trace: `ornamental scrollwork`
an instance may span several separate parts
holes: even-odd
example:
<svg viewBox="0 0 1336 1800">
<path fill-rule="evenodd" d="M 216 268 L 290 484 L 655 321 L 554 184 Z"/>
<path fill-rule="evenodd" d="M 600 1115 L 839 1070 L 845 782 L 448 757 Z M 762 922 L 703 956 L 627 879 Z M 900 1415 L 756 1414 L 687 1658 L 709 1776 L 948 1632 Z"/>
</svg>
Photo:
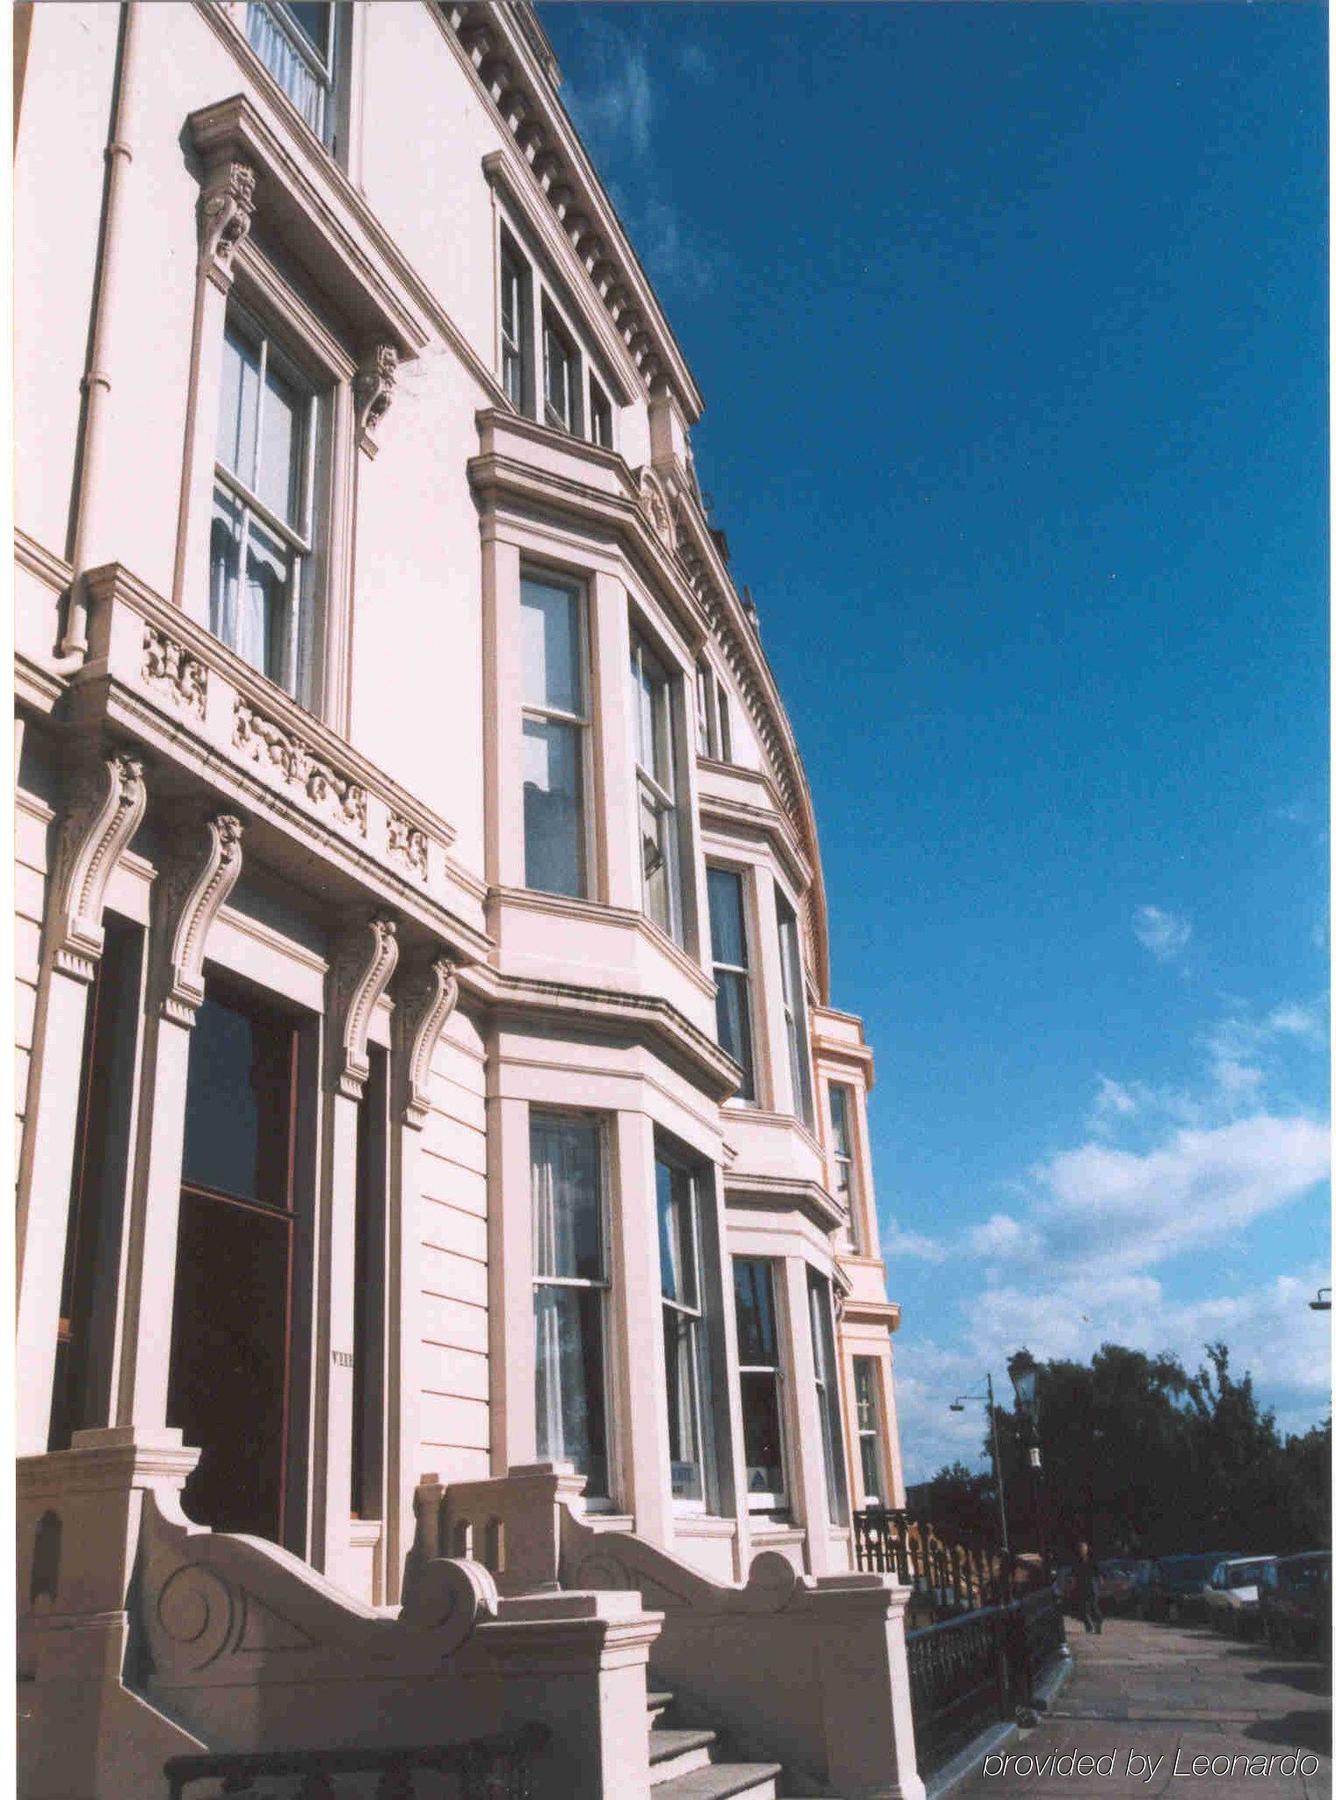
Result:
<svg viewBox="0 0 1336 1800">
<path fill-rule="evenodd" d="M 387 853 L 393 858 L 402 862 L 425 882 L 429 875 L 429 860 L 428 839 L 426 833 L 399 814 L 390 813 L 387 825 Z"/>
<path fill-rule="evenodd" d="M 373 1011 L 388 985 L 398 961 L 397 921 L 388 914 L 377 914 L 350 927 L 336 944 L 330 967 L 330 1043 L 333 1060 L 332 1075 L 336 1090 L 350 1099 L 361 1099 L 369 1073 L 367 1039 Z"/>
<path fill-rule="evenodd" d="M 202 856 L 187 839 L 159 875 L 159 939 L 165 957 L 160 976 L 160 1002 L 163 1016 L 189 1028 L 205 995 L 203 964 L 209 930 L 240 877 L 242 824 L 234 814 L 220 813 L 203 820 L 204 843 Z"/>
<path fill-rule="evenodd" d="M 314 806 L 331 806 L 339 816 L 365 837 L 367 830 L 367 790 L 319 757 L 295 734 L 259 712 L 239 696 L 234 705 L 233 745 L 253 762 L 274 769 L 286 784 L 299 789 Z"/>
<path fill-rule="evenodd" d="M 402 1071 L 402 1122 L 417 1131 L 424 1127 L 431 1111 L 431 1069 L 435 1050 L 458 998 L 458 978 L 453 964 L 445 955 L 438 955 L 408 972 L 397 991 L 394 1024 L 397 1035 L 397 1060 Z"/>
<path fill-rule="evenodd" d="M 253 216 L 256 174 L 252 165 L 233 159 L 210 173 L 200 198 L 201 259 L 204 269 L 220 286 L 231 286 L 235 252 L 250 231 Z"/>
<path fill-rule="evenodd" d="M 127 848 L 143 818 L 147 802 L 142 759 L 127 751 L 119 751 L 77 769 L 72 778 L 58 846 L 53 955 L 56 967 L 82 980 L 91 981 L 104 941 L 102 914 L 107 886 L 123 851 Z"/>
<path fill-rule="evenodd" d="M 374 346 L 367 354 L 355 375 L 353 384 L 357 407 L 357 429 L 359 441 L 364 442 L 373 438 L 379 424 L 388 411 L 394 397 L 399 359 L 397 348 L 392 343 L 382 342 Z"/>
<path fill-rule="evenodd" d="M 176 705 L 204 718 L 207 700 L 207 670 L 202 663 L 167 635 L 151 625 L 145 625 L 143 645 L 142 677 L 148 685 L 164 690 Z"/>
</svg>

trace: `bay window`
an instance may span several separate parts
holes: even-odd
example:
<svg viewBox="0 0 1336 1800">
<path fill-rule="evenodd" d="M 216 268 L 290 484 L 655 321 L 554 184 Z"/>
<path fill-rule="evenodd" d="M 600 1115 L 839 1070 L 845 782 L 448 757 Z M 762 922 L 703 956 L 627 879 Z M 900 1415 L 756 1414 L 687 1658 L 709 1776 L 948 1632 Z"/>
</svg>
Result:
<svg viewBox="0 0 1336 1800">
<path fill-rule="evenodd" d="M 268 333 L 233 306 L 225 330 L 210 547 L 209 626 L 216 636 L 269 678 L 309 704 L 313 678 L 315 645 L 314 592 L 318 562 L 316 481 L 319 437 L 326 408 L 306 378 Z"/>
<path fill-rule="evenodd" d="M 600 1128 L 594 1120 L 533 1114 L 530 1125 L 531 1183 L 535 1337 L 536 1452 L 540 1460 L 569 1460 L 586 1478 L 586 1494 L 597 1499 L 609 1495 L 605 1353 L 607 1300 L 609 1289 Z"/>
<path fill-rule="evenodd" d="M 812 1091 L 808 1051 L 803 974 L 797 922 L 794 912 L 782 895 L 777 893 L 776 898 L 781 970 L 782 1006 L 795 1113 L 810 1130 L 813 1123 Z"/>
<path fill-rule="evenodd" d="M 844 1525 L 847 1521 L 847 1501 L 840 1427 L 829 1281 L 808 1269 L 808 1293 L 812 1349 L 818 1414 L 820 1419 L 828 1514 L 831 1525 Z"/>
<path fill-rule="evenodd" d="M 521 580 L 521 622 L 523 701 L 524 884 L 531 889 L 574 896 L 586 895 L 585 747 L 588 722 L 586 703 L 584 601 L 579 589 L 545 577 L 526 575 Z"/>
<path fill-rule="evenodd" d="M 712 866 L 707 869 L 713 975 L 716 985 L 716 1014 L 718 1042 L 741 1068 L 743 1076 L 737 1097 L 752 1101 L 756 1099 L 751 1021 L 749 965 L 742 873 Z"/>
<path fill-rule="evenodd" d="M 706 1495 L 708 1404 L 703 1342 L 704 1317 L 698 1181 L 690 1169 L 660 1155 L 655 1161 L 656 1190 L 672 1497 L 677 1501 L 702 1505 Z"/>
<path fill-rule="evenodd" d="M 855 1249 L 859 1249 L 860 1237 L 857 1213 L 858 1191 L 854 1150 L 854 1096 L 851 1089 L 841 1084 L 831 1084 L 828 1089 L 832 1135 L 832 1153 L 835 1170 L 835 1194 L 848 1216 L 851 1236 Z"/>
<path fill-rule="evenodd" d="M 864 1504 L 873 1506 L 889 1503 L 882 1468 L 882 1449 L 877 1362 L 871 1357 L 854 1357 L 853 1362 L 861 1473 Z"/>
<path fill-rule="evenodd" d="M 334 98 L 338 23 L 341 9 L 330 0 L 248 0 L 246 23 L 247 39 L 310 128 L 327 144 L 332 146 L 336 124 Z"/>
<path fill-rule="evenodd" d="M 753 1510 L 776 1510 L 787 1506 L 780 1358 L 772 1264 L 761 1259 L 734 1259 L 733 1266 L 737 1327 L 739 1372 L 748 1506 Z"/>
<path fill-rule="evenodd" d="M 642 867 L 642 902 L 645 913 L 679 943 L 682 933 L 675 762 L 672 734 L 670 682 L 661 664 L 638 637 L 632 636 L 631 675 L 634 716 L 633 722 Z"/>
</svg>

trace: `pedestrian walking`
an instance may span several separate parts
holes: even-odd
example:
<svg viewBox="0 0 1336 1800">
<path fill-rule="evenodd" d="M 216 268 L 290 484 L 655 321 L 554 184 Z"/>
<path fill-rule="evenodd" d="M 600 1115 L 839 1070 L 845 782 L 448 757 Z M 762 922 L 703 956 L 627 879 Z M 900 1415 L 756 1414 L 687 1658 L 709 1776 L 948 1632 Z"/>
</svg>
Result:
<svg viewBox="0 0 1336 1800">
<path fill-rule="evenodd" d="M 1090 1545 L 1083 1541 L 1077 1544 L 1077 1558 L 1073 1574 L 1073 1587 L 1076 1609 L 1082 1619 L 1086 1633 L 1101 1634 L 1103 1621 L 1099 1602 L 1100 1594 L 1100 1580 L 1097 1566 L 1091 1554 Z"/>
</svg>

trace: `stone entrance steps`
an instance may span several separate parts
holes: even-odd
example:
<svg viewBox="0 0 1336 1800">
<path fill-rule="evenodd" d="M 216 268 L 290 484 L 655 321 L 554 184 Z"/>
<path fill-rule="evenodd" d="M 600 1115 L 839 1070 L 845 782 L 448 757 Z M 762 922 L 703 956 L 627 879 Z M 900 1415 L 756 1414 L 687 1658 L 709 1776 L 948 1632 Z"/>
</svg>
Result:
<svg viewBox="0 0 1336 1800">
<path fill-rule="evenodd" d="M 648 1694 L 650 1779 L 654 1800 L 776 1800 L 783 1791 L 783 1767 L 780 1763 L 735 1761 L 726 1757 L 719 1733 L 709 1728 L 690 1728 L 672 1724 L 673 1694 L 654 1690 Z"/>
</svg>

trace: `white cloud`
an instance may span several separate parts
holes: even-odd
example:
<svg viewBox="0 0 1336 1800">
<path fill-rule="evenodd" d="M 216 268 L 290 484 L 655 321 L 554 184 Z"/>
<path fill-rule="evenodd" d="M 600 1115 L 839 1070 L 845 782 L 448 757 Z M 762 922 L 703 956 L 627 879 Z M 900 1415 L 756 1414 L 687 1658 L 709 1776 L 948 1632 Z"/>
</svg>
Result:
<svg viewBox="0 0 1336 1800">
<path fill-rule="evenodd" d="M 1326 1011 L 1318 1006 L 1291 1003 L 1275 1007 L 1267 1017 L 1266 1026 L 1270 1034 L 1300 1038 L 1314 1044 L 1323 1044 L 1326 1038 Z"/>
<path fill-rule="evenodd" d="M 1328 1128 L 1311 1119 L 1259 1113 L 1212 1129 L 1180 1129 L 1164 1144 L 1140 1154 L 1093 1141 L 1052 1157 L 1032 1170 L 1042 1192 L 1032 1211 L 1035 1255 L 1067 1264 L 1097 1261 L 1124 1269 L 1145 1268 L 1189 1248 L 1220 1240 L 1302 1195 L 1327 1176 L 1331 1166 Z"/>
<path fill-rule="evenodd" d="M 928 1235 L 900 1228 L 894 1220 L 888 1220 L 880 1232 L 880 1241 L 883 1258 L 889 1262 L 898 1259 L 912 1259 L 935 1263 L 944 1261 L 949 1254 L 948 1246 Z"/>
<path fill-rule="evenodd" d="M 1007 1213 L 994 1213 L 985 1224 L 973 1228 L 968 1235 L 968 1248 L 974 1255 L 985 1258 L 1002 1258 L 1014 1256 L 1020 1252 L 1025 1243 L 1026 1235 L 1020 1224 Z"/>
<path fill-rule="evenodd" d="M 1169 962 L 1177 960 L 1187 948 L 1192 934 L 1192 926 L 1187 918 L 1148 903 L 1138 907 L 1133 918 L 1133 931 L 1140 942 L 1158 961 Z"/>
<path fill-rule="evenodd" d="M 1143 1105 L 1135 1089 L 1101 1074 L 1098 1078 L 1099 1084 L 1089 1120 L 1090 1129 L 1102 1133 L 1113 1129 L 1117 1123 L 1137 1115 Z"/>
</svg>

